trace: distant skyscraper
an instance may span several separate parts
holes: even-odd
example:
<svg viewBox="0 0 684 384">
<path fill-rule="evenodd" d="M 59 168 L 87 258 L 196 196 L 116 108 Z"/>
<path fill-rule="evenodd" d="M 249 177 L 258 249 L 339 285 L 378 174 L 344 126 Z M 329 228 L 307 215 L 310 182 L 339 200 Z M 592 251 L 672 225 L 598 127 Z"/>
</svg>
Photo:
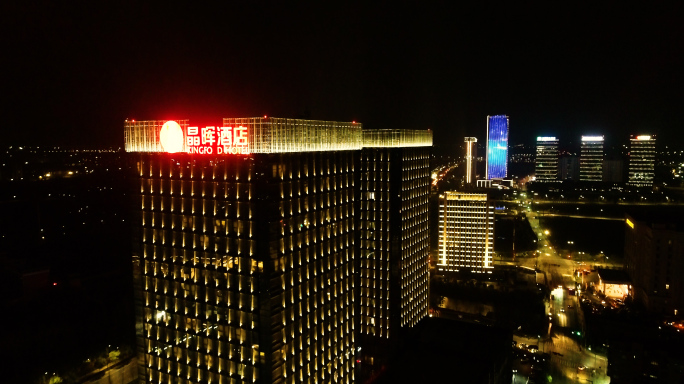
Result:
<svg viewBox="0 0 684 384">
<path fill-rule="evenodd" d="M 630 139 L 629 172 L 629 184 L 634 186 L 645 187 L 649 187 L 653 185 L 655 157 L 655 143 L 656 139 L 655 135 L 632 135 Z"/>
<path fill-rule="evenodd" d="M 465 158 L 466 162 L 465 175 L 465 183 L 470 184 L 476 181 L 477 150 L 477 137 L 465 137 Z"/>
<path fill-rule="evenodd" d="M 497 115 L 493 116 L 487 116 L 487 143 L 486 166 L 486 180 L 497 179 L 503 179 L 507 177 L 508 143 L 509 117 L 505 115 Z"/>
<path fill-rule="evenodd" d="M 580 181 L 587 181 L 598 182 L 602 181 L 603 172 L 602 171 L 603 160 L 604 136 L 582 136 L 581 142 L 580 163 Z"/>
<path fill-rule="evenodd" d="M 554 182 L 558 180 L 559 157 L 558 156 L 558 139 L 555 137 L 537 137 L 537 142 L 535 164 L 535 180 L 539 182 Z"/>
<path fill-rule="evenodd" d="M 492 262 L 494 231 L 494 207 L 489 204 L 486 194 L 457 192 L 447 192 L 440 196 L 439 227 L 439 243 L 437 267 L 439 271 L 469 271 L 479 273 L 490 273 L 493 267 Z"/>
<path fill-rule="evenodd" d="M 227 383 L 354 382 L 361 308 L 375 310 L 362 317 L 378 329 L 391 330 L 390 319 L 401 319 L 401 326 L 409 327 L 427 313 L 427 196 L 429 192 L 428 158 L 433 135 L 428 131 L 397 131 L 373 141 L 362 162 L 365 141 L 361 124 L 274 118 L 224 119 L 221 127 L 191 127 L 187 121 L 125 121 L 125 149 L 136 159 L 139 178 L 136 238 L 133 256 L 140 380 L 151 383 Z"/>
</svg>

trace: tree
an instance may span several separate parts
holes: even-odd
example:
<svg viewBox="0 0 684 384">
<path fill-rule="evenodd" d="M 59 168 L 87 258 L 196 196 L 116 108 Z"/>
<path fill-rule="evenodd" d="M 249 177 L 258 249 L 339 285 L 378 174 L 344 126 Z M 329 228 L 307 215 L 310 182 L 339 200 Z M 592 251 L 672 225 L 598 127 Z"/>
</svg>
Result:
<svg viewBox="0 0 684 384">
<path fill-rule="evenodd" d="M 109 352 L 109 360 L 110 362 L 114 362 L 118 360 L 120 356 L 121 352 L 117 349 Z"/>
</svg>

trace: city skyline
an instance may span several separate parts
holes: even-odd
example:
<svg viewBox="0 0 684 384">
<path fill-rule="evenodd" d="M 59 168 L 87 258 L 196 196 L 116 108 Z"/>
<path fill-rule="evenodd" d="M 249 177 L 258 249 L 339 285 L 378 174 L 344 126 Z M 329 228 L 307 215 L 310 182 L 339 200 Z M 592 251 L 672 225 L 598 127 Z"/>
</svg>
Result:
<svg viewBox="0 0 684 384">
<path fill-rule="evenodd" d="M 12 145 L 122 146 L 121 120 L 198 116 L 208 124 L 226 116 L 275 116 L 361 122 L 368 129 L 432 129 L 440 153 L 456 152 L 459 137 L 481 136 L 481 117 L 504 112 L 513 118 L 510 142 L 528 142 L 552 129 L 562 141 L 566 133 L 572 136 L 598 130 L 608 138 L 645 130 L 661 137 L 661 142 L 678 143 L 682 137 L 676 117 L 681 98 L 674 90 L 681 88 L 683 56 L 667 42 L 682 40 L 683 33 L 677 22 L 682 6 L 631 9 L 596 6 L 590 11 L 564 10 L 548 18 L 538 18 L 528 9 L 510 6 L 486 10 L 476 6 L 402 6 L 386 9 L 379 6 L 349 7 L 276 5 L 269 7 L 238 5 L 212 9 L 187 5 L 162 7 L 126 5 L 113 9 L 103 6 L 47 6 L 42 9 L 19 5 L 4 6 L 7 58 L 1 65 L 9 77 L 2 101 L 7 105 L 5 142 Z M 506 65 L 499 66 L 489 52 L 506 57 Z M 451 21 L 456 14 L 463 16 L 457 24 Z M 251 20 L 259 20 L 260 28 L 253 28 Z M 272 60 L 274 55 L 291 59 Z"/>
<path fill-rule="evenodd" d="M 35 384 L 166 383 L 200 384 L 275 383 L 478 383 L 684 381 L 684 225 L 684 133 L 678 118 L 684 101 L 684 4 L 434 3 L 234 2 L 226 3 L 38 2 L 0 3 L 3 127 L 0 138 L 0 199 L 5 220 L 0 221 L 0 274 L 8 329 L 0 356 L 9 368 L 4 381 Z"/>
</svg>

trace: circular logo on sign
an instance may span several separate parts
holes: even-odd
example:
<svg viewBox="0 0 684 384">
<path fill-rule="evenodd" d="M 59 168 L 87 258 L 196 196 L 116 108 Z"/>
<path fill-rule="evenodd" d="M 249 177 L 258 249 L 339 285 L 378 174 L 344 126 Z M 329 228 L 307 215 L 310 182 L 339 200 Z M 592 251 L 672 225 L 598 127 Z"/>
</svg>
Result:
<svg viewBox="0 0 684 384">
<path fill-rule="evenodd" d="M 167 152 L 172 153 L 179 152 L 183 151 L 183 147 L 184 141 L 183 132 L 180 126 L 177 122 L 173 121 L 167 121 L 162 127 L 160 131 L 160 141 L 163 149 Z"/>
</svg>

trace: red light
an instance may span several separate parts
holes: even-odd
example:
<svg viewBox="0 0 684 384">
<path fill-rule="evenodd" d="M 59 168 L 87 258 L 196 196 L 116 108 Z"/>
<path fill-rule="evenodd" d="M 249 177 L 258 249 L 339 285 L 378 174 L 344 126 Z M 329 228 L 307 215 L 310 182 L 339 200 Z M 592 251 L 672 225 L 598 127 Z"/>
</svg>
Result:
<svg viewBox="0 0 684 384">
<path fill-rule="evenodd" d="M 267 115 L 264 115 L 264 118 L 267 118 Z"/>
<path fill-rule="evenodd" d="M 362 360 L 358 359 L 357 358 L 356 363 L 361 363 L 361 361 Z"/>
<path fill-rule="evenodd" d="M 356 124 L 356 121 L 351 122 L 354 124 Z"/>
<path fill-rule="evenodd" d="M 55 282 L 53 282 L 53 286 L 57 286 L 57 283 Z"/>
</svg>

